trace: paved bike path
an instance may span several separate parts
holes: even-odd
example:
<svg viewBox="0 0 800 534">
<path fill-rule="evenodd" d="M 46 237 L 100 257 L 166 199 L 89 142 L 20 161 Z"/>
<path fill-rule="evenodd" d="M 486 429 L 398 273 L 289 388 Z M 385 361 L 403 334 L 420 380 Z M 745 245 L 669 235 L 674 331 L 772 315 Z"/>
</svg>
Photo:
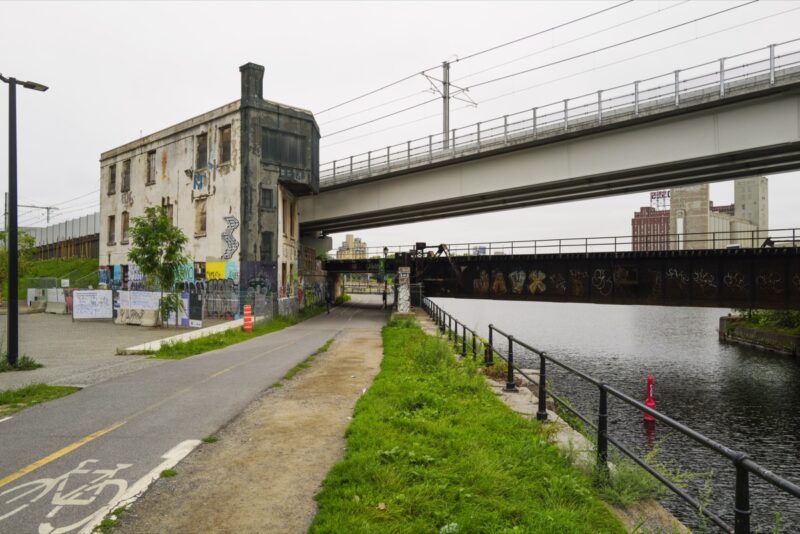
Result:
<svg viewBox="0 0 800 534">
<path fill-rule="evenodd" d="M 129 500 L 144 489 L 162 470 L 174 465 L 194 448 L 202 438 L 215 432 L 291 368 L 314 352 L 343 328 L 358 320 L 359 307 L 341 307 L 290 328 L 209 353 L 144 369 L 85 389 L 70 396 L 25 410 L 0 423 L 0 533 L 29 533 L 52 534 L 87 532 L 119 501 Z"/>
</svg>

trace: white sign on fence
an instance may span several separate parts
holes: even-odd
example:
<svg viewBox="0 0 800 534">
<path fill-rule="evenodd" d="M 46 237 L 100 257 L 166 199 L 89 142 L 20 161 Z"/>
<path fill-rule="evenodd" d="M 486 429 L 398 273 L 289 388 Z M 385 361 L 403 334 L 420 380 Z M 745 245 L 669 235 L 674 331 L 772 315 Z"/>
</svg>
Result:
<svg viewBox="0 0 800 534">
<path fill-rule="evenodd" d="M 81 290 L 73 292 L 73 318 L 78 319 L 111 319 L 113 316 L 113 298 L 111 290 Z"/>
<path fill-rule="evenodd" d="M 64 288 L 69 288 L 70 280 L 68 279 L 61 279 L 61 287 Z"/>
<path fill-rule="evenodd" d="M 159 310 L 160 292 L 134 291 L 118 291 L 118 308 L 123 309 L 152 310 Z"/>
</svg>

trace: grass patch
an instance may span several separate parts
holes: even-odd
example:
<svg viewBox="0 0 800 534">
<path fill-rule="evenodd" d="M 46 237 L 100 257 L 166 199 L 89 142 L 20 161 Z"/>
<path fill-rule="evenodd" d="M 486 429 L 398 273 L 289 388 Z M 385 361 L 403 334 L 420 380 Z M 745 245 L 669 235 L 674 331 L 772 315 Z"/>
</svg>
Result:
<svg viewBox="0 0 800 534">
<path fill-rule="evenodd" d="M 281 380 L 287 381 L 293 379 L 300 371 L 309 367 L 317 355 L 326 352 L 335 338 L 330 338 L 327 342 L 311 355 L 288 371 Z M 272 387 L 283 387 L 282 382 L 276 382 Z"/>
<path fill-rule="evenodd" d="M 166 469 L 160 472 L 161 479 L 162 478 L 168 478 L 173 477 L 177 475 L 177 471 L 174 469 Z"/>
<path fill-rule="evenodd" d="M 446 341 L 425 335 L 419 327 L 404 320 L 389 325 L 383 329 L 384 357 L 378 377 L 357 403 L 352 423 L 347 431 L 347 454 L 328 474 L 317 497 L 319 508 L 309 532 L 473 533 L 552 532 L 623 532 L 622 526 L 596 495 L 591 477 L 569 464 L 553 445 L 548 444 L 545 426 L 518 416 L 493 395 L 478 370 L 481 363 L 466 359 L 458 363 Z"/>
<path fill-rule="evenodd" d="M 351 300 L 351 296 L 350 295 L 345 293 L 337 297 L 336 297 L 334 301 L 335 305 L 340 305 L 345 303 Z"/>
<path fill-rule="evenodd" d="M 76 288 L 98 287 L 98 266 L 99 262 L 97 258 L 53 258 L 55 259 L 35 260 L 30 262 L 27 267 L 25 277 L 21 279 L 18 288 L 18 298 L 23 301 L 27 295 L 27 288 L 33 286 L 32 278 L 44 277 L 49 278 L 55 278 L 57 284 L 63 279 L 70 279 L 70 287 Z M 7 297 L 7 285 L 3 283 L 3 297 Z"/>
<path fill-rule="evenodd" d="M 198 338 L 186 341 L 177 341 L 165 343 L 152 356 L 157 359 L 166 359 L 179 360 L 187 357 L 222 348 L 251 339 L 258 336 L 274 332 L 296 324 L 319 314 L 324 311 L 323 307 L 304 308 L 297 316 L 277 317 L 269 321 L 258 323 L 253 326 L 253 331 L 249 333 L 237 328 L 211 334 Z"/>
<path fill-rule="evenodd" d="M 64 386 L 52 386 L 44 384 L 33 384 L 18 389 L 10 390 L 0 391 L 0 416 L 6 416 L 14 413 L 33 405 L 62 397 L 78 391 L 80 388 Z"/>
<path fill-rule="evenodd" d="M 2 354 L 0 361 L 0 372 L 4 372 L 23 371 L 32 370 L 45 367 L 31 358 L 24 355 L 18 358 L 16 365 L 13 366 L 8 363 L 6 354 Z"/>
<path fill-rule="evenodd" d="M 106 517 L 92 531 L 103 534 L 108 534 L 112 532 L 114 528 L 118 525 L 120 516 L 127 511 L 127 507 L 120 507 L 115 509 Z"/>
<path fill-rule="evenodd" d="M 203 437 L 202 442 L 205 443 L 210 444 L 215 443 L 220 440 L 219 439 L 219 438 L 215 436 L 208 436 L 204 438 Z"/>
</svg>

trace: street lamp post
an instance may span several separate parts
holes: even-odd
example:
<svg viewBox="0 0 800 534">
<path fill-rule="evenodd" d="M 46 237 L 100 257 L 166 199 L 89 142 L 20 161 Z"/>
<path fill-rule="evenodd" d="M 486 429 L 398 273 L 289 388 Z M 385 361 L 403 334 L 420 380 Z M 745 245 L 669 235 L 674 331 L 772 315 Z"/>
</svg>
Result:
<svg viewBox="0 0 800 534">
<path fill-rule="evenodd" d="M 21 81 L 12 77 L 7 78 L 0 74 L 0 80 L 9 85 L 9 138 L 8 215 L 8 226 L 6 230 L 8 264 L 8 310 L 7 319 L 8 323 L 7 334 L 7 360 L 10 366 L 17 365 L 18 355 L 18 256 L 17 193 L 17 163 L 16 128 L 16 86 L 20 85 L 25 88 L 44 92 L 49 88 L 33 81 Z"/>
</svg>

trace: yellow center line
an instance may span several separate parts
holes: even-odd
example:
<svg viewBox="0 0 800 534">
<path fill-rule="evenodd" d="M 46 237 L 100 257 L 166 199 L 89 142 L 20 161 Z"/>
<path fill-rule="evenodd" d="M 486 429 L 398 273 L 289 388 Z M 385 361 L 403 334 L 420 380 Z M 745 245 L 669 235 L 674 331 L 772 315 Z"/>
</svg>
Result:
<svg viewBox="0 0 800 534">
<path fill-rule="evenodd" d="M 176 392 L 169 396 L 133 414 L 126 419 L 115 423 L 110 426 L 88 435 L 44 457 L 5 477 L 0 480 L 0 488 L 66 455 L 84 445 L 96 439 L 121 427 L 131 420 L 148 412 L 176 397 L 189 391 L 195 386 L 205 383 L 214 378 L 268 354 L 287 347 L 297 341 L 296 339 L 262 353 L 239 363 L 212 374 L 201 380 Z"/>
<path fill-rule="evenodd" d="M 93 433 L 44 457 L 13 473 L 1 479 L 0 480 L 0 488 L 37 469 L 57 459 L 62 457 L 76 449 L 126 424 L 127 421 L 123 420 L 116 423 L 106 428 Z"/>
</svg>

